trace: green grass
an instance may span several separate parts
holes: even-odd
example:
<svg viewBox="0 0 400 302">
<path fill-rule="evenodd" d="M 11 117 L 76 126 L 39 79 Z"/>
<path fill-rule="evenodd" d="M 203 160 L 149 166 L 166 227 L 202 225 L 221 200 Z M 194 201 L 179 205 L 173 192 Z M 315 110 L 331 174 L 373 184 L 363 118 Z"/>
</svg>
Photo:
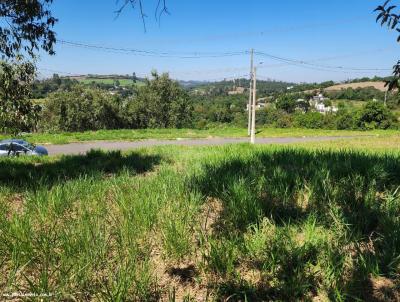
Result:
<svg viewBox="0 0 400 302">
<path fill-rule="evenodd" d="M 357 138 L 338 140 L 333 141 L 315 142 L 298 143 L 297 146 L 300 146 L 313 149 L 317 149 L 336 150 L 338 151 L 343 150 L 356 150 L 372 152 L 378 152 L 395 153 L 399 152 L 400 148 L 400 135 L 391 135 L 389 136 L 361 137 Z"/>
<path fill-rule="evenodd" d="M 327 143 L 322 148 L 311 144 L 299 147 L 238 145 L 221 147 L 159 147 L 126 153 L 93 151 L 86 155 L 40 158 L 24 158 L 0 159 L 0 294 L 17 292 L 55 295 L 47 300 L 146 301 L 290 301 L 319 299 L 337 301 L 359 300 L 370 301 L 376 298 L 386 301 L 398 299 L 400 238 L 400 151 L 395 143 L 391 146 L 392 136 L 378 142 L 386 147 L 373 150 L 348 142 L 345 151 Z"/>
<path fill-rule="evenodd" d="M 343 99 L 341 100 L 332 100 L 332 104 L 337 107 L 341 102 L 344 103 L 347 108 L 361 108 L 366 105 L 367 102 L 366 101 L 362 101 L 348 100 Z"/>
<path fill-rule="evenodd" d="M 40 133 L 23 135 L 22 137 L 32 143 L 49 144 L 62 144 L 74 142 L 107 140 L 112 141 L 131 141 L 147 139 L 166 139 L 189 138 L 235 137 L 247 137 L 247 129 L 228 126 L 220 126 L 204 130 L 192 129 L 154 129 L 124 130 L 106 130 L 79 132 L 59 133 Z M 266 128 L 257 128 L 257 137 L 297 137 L 320 136 L 368 136 L 375 135 L 387 137 L 388 136 L 398 135 L 399 131 L 391 130 L 361 131 L 337 130 L 309 129 L 300 129 L 292 128 L 288 129 Z M 0 139 L 8 138 L 8 136 L 0 134 Z"/>
</svg>

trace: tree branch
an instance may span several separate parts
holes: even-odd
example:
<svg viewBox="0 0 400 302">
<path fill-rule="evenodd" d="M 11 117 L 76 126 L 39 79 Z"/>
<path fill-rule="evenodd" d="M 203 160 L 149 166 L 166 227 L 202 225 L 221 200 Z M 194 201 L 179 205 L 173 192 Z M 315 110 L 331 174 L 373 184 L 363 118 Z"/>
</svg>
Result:
<svg viewBox="0 0 400 302">
<path fill-rule="evenodd" d="M 400 33 L 400 13 L 392 13 L 398 7 L 395 5 L 389 5 L 392 0 L 386 0 L 384 4 L 377 7 L 373 12 L 379 12 L 375 22 L 380 22 L 381 26 L 387 25 L 390 30 L 395 30 Z M 400 62 L 399 60 L 393 68 L 393 79 L 387 82 L 386 85 L 389 90 L 400 89 Z M 400 34 L 397 39 L 397 42 L 400 42 Z"/>
<path fill-rule="evenodd" d="M 143 23 L 144 29 L 145 32 L 146 30 L 146 18 L 147 16 L 144 7 L 143 0 L 117 0 L 117 4 L 122 2 L 122 4 L 118 10 L 116 11 L 117 17 L 116 15 L 117 19 L 119 16 L 126 8 L 129 4 L 133 9 L 139 8 L 139 12 Z M 164 14 L 170 14 L 167 7 L 167 0 L 158 0 L 157 5 L 155 11 L 155 19 L 159 22 L 160 22 L 161 16 Z"/>
</svg>

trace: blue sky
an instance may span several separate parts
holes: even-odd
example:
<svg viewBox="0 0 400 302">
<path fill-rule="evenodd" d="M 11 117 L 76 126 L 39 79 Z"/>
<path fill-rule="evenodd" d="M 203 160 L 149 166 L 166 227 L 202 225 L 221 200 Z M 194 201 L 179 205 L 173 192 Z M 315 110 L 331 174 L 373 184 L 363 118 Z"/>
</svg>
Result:
<svg viewBox="0 0 400 302">
<path fill-rule="evenodd" d="M 399 57 L 400 45 L 396 43 L 396 34 L 380 27 L 375 22 L 375 14 L 371 11 L 384 0 L 338 0 L 332 1 L 310 0 L 292 0 L 282 1 L 260 0 L 236 1 L 228 0 L 167 0 L 170 15 L 162 15 L 161 22 L 157 22 L 154 16 L 157 0 L 145 0 L 146 19 L 147 31 L 145 32 L 138 12 L 128 8 L 116 19 L 115 11 L 118 7 L 115 0 L 87 0 L 83 1 L 71 0 L 55 0 L 52 7 L 53 13 L 60 21 L 55 28 L 58 39 L 75 42 L 122 48 L 129 48 L 176 53 L 211 52 L 217 53 L 243 51 L 253 48 L 257 51 L 269 53 L 277 56 L 314 62 L 324 65 L 360 68 L 391 68 Z M 42 54 L 39 64 L 42 73 L 47 75 L 51 73 L 47 69 L 76 74 L 96 73 L 101 74 L 130 74 L 147 75 L 153 69 L 163 72 L 169 72 L 173 78 L 188 80 L 209 80 L 243 76 L 249 73 L 249 55 L 218 58 L 186 59 L 150 57 L 73 47 L 58 43 L 55 57 Z M 267 58 L 257 56 L 256 63 L 263 62 L 259 70 L 260 77 L 287 81 L 302 82 L 333 80 L 338 81 L 356 77 L 379 75 L 389 75 L 390 71 L 347 72 L 324 70 L 316 70 L 290 65 L 285 65 Z"/>
</svg>

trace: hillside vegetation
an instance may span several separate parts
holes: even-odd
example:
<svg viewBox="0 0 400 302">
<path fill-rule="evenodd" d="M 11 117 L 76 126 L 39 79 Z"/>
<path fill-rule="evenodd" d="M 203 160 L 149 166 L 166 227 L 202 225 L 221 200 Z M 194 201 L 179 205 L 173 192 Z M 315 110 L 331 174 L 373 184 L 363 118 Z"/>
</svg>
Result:
<svg viewBox="0 0 400 302">
<path fill-rule="evenodd" d="M 42 132 L 76 132 L 104 130 L 160 128 L 189 128 L 203 130 L 222 125 L 243 128 L 247 126 L 248 113 L 246 107 L 248 100 L 248 93 L 229 94 L 240 90 L 234 90 L 233 83 L 222 82 L 186 89 L 177 82 L 169 78 L 168 74 L 159 75 L 153 72 L 152 78 L 144 80 L 140 85 L 133 85 L 124 87 L 93 82 L 84 86 L 76 80 L 67 80 L 57 77 L 38 84 L 34 94 L 43 99 L 39 104 L 43 107 L 35 125 L 28 125 L 26 131 L 33 127 Z M 338 110 L 334 113 L 321 114 L 309 101 L 313 94 L 286 92 L 287 82 L 260 82 L 260 86 L 265 92 L 258 91 L 265 107 L 257 110 L 256 121 L 259 127 L 294 128 L 341 130 L 397 129 L 399 124 L 396 111 L 400 106 L 398 95 L 388 94 L 387 107 L 382 103 L 385 97 L 383 92 L 373 88 L 346 89 L 327 93 L 330 99 L 326 106 L 336 105 Z"/>
<path fill-rule="evenodd" d="M 83 79 L 78 79 L 78 82 L 80 82 L 84 84 L 90 84 L 94 83 L 98 84 L 115 85 L 117 82 L 119 86 L 129 86 L 139 84 L 142 82 L 136 83 L 135 83 L 131 80 L 133 79 L 125 78 L 118 79 L 110 78 L 81 78 Z"/>
<path fill-rule="evenodd" d="M 323 89 L 326 91 L 334 91 L 351 88 L 353 89 L 362 88 L 367 88 L 372 87 L 378 90 L 383 92 L 387 91 L 386 83 L 382 81 L 377 81 L 379 82 L 373 81 L 368 81 L 366 82 L 357 82 L 353 83 L 339 84 L 331 86 Z"/>
<path fill-rule="evenodd" d="M 18 118 L 11 121 L 13 115 L 8 115 L 6 120 L 1 120 L 0 129 L 3 134 L 14 134 L 30 132 L 50 133 L 95 131 L 129 129 L 173 129 L 171 128 L 205 130 L 222 127 L 247 128 L 248 111 L 246 109 L 248 101 L 248 91 L 244 88 L 250 83 L 244 79 L 211 83 L 186 82 L 182 84 L 170 78 L 168 74 L 159 75 L 154 71 L 150 79 L 130 79 L 133 84 L 124 86 L 119 81 L 130 80 L 121 76 L 90 76 L 70 78 L 59 77 L 56 73 L 52 78 L 40 81 L 36 80 L 32 84 L 21 81 L 12 82 L 25 87 L 27 92 L 24 101 L 34 110 L 29 118 Z M 259 81 L 258 86 L 259 107 L 256 116 L 257 127 L 268 128 L 297 128 L 339 130 L 356 130 L 399 129 L 400 96 L 395 93 L 390 93 L 385 98 L 385 93 L 372 87 L 363 88 L 334 90 L 324 93 L 323 101 L 314 102 L 315 93 L 295 92 L 315 84 L 304 84 L 289 86 L 290 83 L 271 81 Z M 316 83 L 314 87 L 330 87 L 333 82 Z M 25 107 L 20 105 L 21 115 Z"/>
</svg>

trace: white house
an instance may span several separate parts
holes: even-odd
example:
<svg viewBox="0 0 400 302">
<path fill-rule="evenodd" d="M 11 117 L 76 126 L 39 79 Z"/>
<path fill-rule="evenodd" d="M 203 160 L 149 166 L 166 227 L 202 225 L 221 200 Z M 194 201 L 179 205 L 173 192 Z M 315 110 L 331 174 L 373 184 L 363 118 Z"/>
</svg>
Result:
<svg viewBox="0 0 400 302">
<path fill-rule="evenodd" d="M 235 88 L 231 91 L 228 91 L 228 95 L 234 95 L 243 94 L 245 92 L 245 88 L 243 87 L 233 87 Z"/>
<path fill-rule="evenodd" d="M 256 105 L 256 110 L 259 110 L 267 107 L 267 103 L 262 102 L 258 102 Z M 247 104 L 246 107 L 246 111 L 249 111 L 249 104 Z"/>
<path fill-rule="evenodd" d="M 313 100 L 317 102 L 322 102 L 326 100 L 329 100 L 329 98 L 325 98 L 322 93 L 319 94 L 313 97 Z"/>
<path fill-rule="evenodd" d="M 322 103 L 318 103 L 320 104 L 316 104 L 315 107 L 316 110 L 321 113 L 325 113 L 326 108 L 324 104 Z"/>
<path fill-rule="evenodd" d="M 323 114 L 330 113 L 336 113 L 338 112 L 338 108 L 334 106 L 325 106 L 325 104 L 321 103 L 317 104 L 316 103 L 315 110 Z"/>
<path fill-rule="evenodd" d="M 325 97 L 321 94 L 317 94 L 319 95 L 313 97 L 310 101 L 310 105 L 318 112 L 323 113 L 321 114 L 332 113 L 336 113 L 338 112 L 338 108 L 334 106 L 325 106 L 324 101 L 326 101 L 330 99 Z"/>
</svg>

